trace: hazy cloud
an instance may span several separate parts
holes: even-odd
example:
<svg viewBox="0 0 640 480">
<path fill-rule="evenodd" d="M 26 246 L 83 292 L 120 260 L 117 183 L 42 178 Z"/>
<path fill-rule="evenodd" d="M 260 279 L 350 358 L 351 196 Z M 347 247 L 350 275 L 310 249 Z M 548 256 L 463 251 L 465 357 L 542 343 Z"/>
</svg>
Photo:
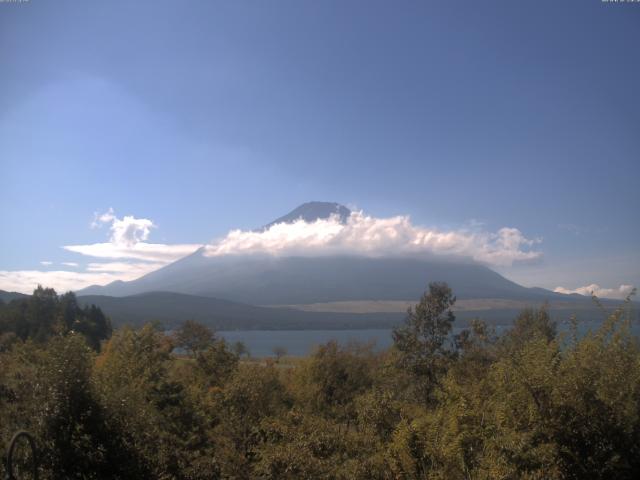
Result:
<svg viewBox="0 0 640 480">
<path fill-rule="evenodd" d="M 156 262 L 169 263 L 185 256 L 193 252 L 203 245 L 197 244 L 179 244 L 171 245 L 140 242 L 129 246 L 125 245 L 118 245 L 110 242 L 108 243 L 102 243 L 83 245 L 69 245 L 63 247 L 65 250 L 96 258 L 121 259 L 132 259 Z"/>
<path fill-rule="evenodd" d="M 59 292 L 81 289 L 93 285 L 103 285 L 118 280 L 128 281 L 138 278 L 165 265 L 165 263 L 157 263 L 137 262 L 133 263 L 121 262 L 111 262 L 107 263 L 89 263 L 85 271 L 72 271 L 62 270 L 46 271 L 34 270 L 12 271 L 0 271 L 0 290 L 15 291 L 25 293 L 31 293 L 38 284 L 54 288 Z"/>
<path fill-rule="evenodd" d="M 44 266 L 49 266 L 53 264 L 53 262 L 49 261 L 41 261 L 40 264 Z"/>
<path fill-rule="evenodd" d="M 570 223 L 562 223 L 557 225 L 558 229 L 569 232 L 573 234 L 578 236 L 583 234 L 584 232 L 585 234 L 585 228 L 576 224 Z"/>
<path fill-rule="evenodd" d="M 77 290 L 91 285 L 98 284 L 104 285 L 116 280 L 131 280 L 136 278 L 136 274 L 100 272 L 93 273 L 59 270 L 61 271 L 50 271 L 24 270 L 22 271 L 0 271 L 0 289 L 8 291 L 15 291 L 25 293 L 31 293 L 38 284 L 54 288 L 59 292 L 63 292 L 71 290 Z"/>
<path fill-rule="evenodd" d="M 114 211 L 112 207 L 110 207 L 107 212 L 101 214 L 98 212 L 94 212 L 94 217 L 91 223 L 91 228 L 100 228 L 103 224 L 110 223 L 115 219 L 115 215 Z"/>
<path fill-rule="evenodd" d="M 78 267 L 79 265 L 78 263 L 74 262 L 61 262 L 61 265 L 63 265 L 71 267 Z"/>
<path fill-rule="evenodd" d="M 557 287 L 553 290 L 558 293 L 569 294 L 573 294 L 575 293 L 586 296 L 590 296 L 593 294 L 601 298 L 625 299 L 632 291 L 635 286 L 623 284 L 616 288 L 604 288 L 595 283 L 589 285 L 573 289 L 569 289 L 562 287 Z"/>
<path fill-rule="evenodd" d="M 409 216 L 398 216 L 386 218 L 376 218 L 360 212 L 353 212 L 344 224 L 335 216 L 309 223 L 300 220 L 290 224 L 276 224 L 263 231 L 251 231 L 233 230 L 220 240 L 207 245 L 205 255 L 210 256 L 262 253 L 277 255 L 304 255 L 309 256 L 339 254 L 351 254 L 373 256 L 421 254 L 452 255 L 468 257 L 490 265 L 511 265 L 515 262 L 529 262 L 539 259 L 542 253 L 531 249 L 540 239 L 528 239 L 516 228 L 505 227 L 493 232 L 469 229 L 447 231 L 413 225 Z"/>
<path fill-rule="evenodd" d="M 105 263 L 88 263 L 86 270 L 89 272 L 107 272 L 132 275 L 136 278 L 150 272 L 158 269 L 165 265 L 165 263 L 149 263 L 145 262 L 139 263 L 117 262 L 107 262 Z"/>
</svg>

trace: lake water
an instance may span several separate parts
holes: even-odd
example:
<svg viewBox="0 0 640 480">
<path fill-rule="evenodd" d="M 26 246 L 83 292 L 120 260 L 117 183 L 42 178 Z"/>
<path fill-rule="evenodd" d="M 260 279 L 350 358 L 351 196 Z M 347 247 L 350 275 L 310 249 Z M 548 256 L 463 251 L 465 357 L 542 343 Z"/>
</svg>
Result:
<svg viewBox="0 0 640 480">
<path fill-rule="evenodd" d="M 252 356 L 257 357 L 273 356 L 273 348 L 278 347 L 284 347 L 288 355 L 303 356 L 311 353 L 314 347 L 332 340 L 345 344 L 351 341 L 365 342 L 374 342 L 377 348 L 386 349 L 392 345 L 391 329 L 363 329 L 361 330 L 284 330 L 254 331 L 221 331 L 216 333 L 230 343 L 241 341 L 245 344 Z M 594 322 L 579 324 L 579 333 L 583 334 L 600 326 Z M 640 324 L 634 324 L 632 330 L 636 335 L 640 335 Z M 496 326 L 496 332 L 500 334 L 510 327 L 507 326 Z M 568 325 L 564 323 L 558 325 L 558 331 L 568 330 Z M 459 333 L 460 328 L 454 328 L 454 333 Z"/>
<path fill-rule="evenodd" d="M 325 343 L 331 340 L 335 340 L 342 344 L 352 341 L 367 342 L 374 341 L 377 347 L 383 349 L 388 347 L 392 344 L 391 329 L 370 330 L 290 330 L 256 331 L 221 331 L 216 333 L 230 343 L 241 341 L 245 344 L 252 356 L 259 357 L 272 356 L 274 347 L 284 347 L 288 355 L 301 356 L 309 354 L 315 346 Z"/>
</svg>

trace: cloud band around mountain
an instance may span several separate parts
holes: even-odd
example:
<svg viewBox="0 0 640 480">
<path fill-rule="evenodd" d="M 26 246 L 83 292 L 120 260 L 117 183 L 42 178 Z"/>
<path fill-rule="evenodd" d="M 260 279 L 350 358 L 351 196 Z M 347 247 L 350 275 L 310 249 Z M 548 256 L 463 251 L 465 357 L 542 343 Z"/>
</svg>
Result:
<svg viewBox="0 0 640 480">
<path fill-rule="evenodd" d="M 516 228 L 504 227 L 495 232 L 464 230 L 447 231 L 417 226 L 412 223 L 409 216 L 397 216 L 386 218 L 377 218 L 354 211 L 343 223 L 337 215 L 307 223 L 301 220 L 290 223 L 275 224 L 262 231 L 251 231 L 233 230 L 223 238 L 206 246 L 206 256 L 213 256 L 263 253 L 273 255 L 320 256 L 324 255 L 347 254 L 371 256 L 416 255 L 428 254 L 467 257 L 479 262 L 496 266 L 509 266 L 516 262 L 532 262 L 541 258 L 542 253 L 531 248 L 541 241 L 528 239 Z"/>
<path fill-rule="evenodd" d="M 232 230 L 224 237 L 205 245 L 205 256 L 264 254 L 286 256 L 360 255 L 376 257 L 401 255 L 410 256 L 435 255 L 464 257 L 492 266 L 508 266 L 518 262 L 532 262 L 541 258 L 542 253 L 534 249 L 540 239 L 528 239 L 516 228 L 504 227 L 494 232 L 488 232 L 475 227 L 470 229 L 444 230 L 413 225 L 409 216 L 377 218 L 356 210 L 343 221 L 337 215 L 311 222 L 300 220 L 289 223 L 279 223 L 259 231 Z M 55 269 L 47 262 L 48 270 L 0 271 L 0 289 L 29 292 L 38 284 L 50 286 L 62 291 L 80 289 L 93 284 L 103 285 L 116 280 L 132 280 L 188 255 L 200 248 L 203 244 L 165 244 L 148 242 L 153 229 L 158 228 L 152 220 L 128 215 L 120 218 L 110 209 L 102 214 L 95 214 L 91 228 L 109 227 L 109 242 L 63 246 L 64 250 L 95 259 L 108 260 L 103 262 L 93 261 L 81 269 L 76 261 L 59 263 L 75 270 Z"/>
</svg>

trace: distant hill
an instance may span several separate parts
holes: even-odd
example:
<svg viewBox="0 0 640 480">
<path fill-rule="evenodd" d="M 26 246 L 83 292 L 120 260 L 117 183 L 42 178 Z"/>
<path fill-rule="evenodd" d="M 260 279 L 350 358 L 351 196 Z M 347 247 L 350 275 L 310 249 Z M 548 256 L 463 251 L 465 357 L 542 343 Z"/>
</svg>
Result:
<svg viewBox="0 0 640 480">
<path fill-rule="evenodd" d="M 173 329 L 187 319 L 197 320 L 216 330 L 320 330 L 390 328 L 399 323 L 405 318 L 406 311 L 369 312 L 365 313 L 310 311 L 291 308 L 260 307 L 207 297 L 203 297 L 169 292 L 153 292 L 125 297 L 89 296 L 77 297 L 81 305 L 94 304 L 100 307 L 112 320 L 114 326 L 128 325 L 137 326 L 153 321 L 158 321 L 167 329 Z M 475 304 L 468 302 L 455 312 L 457 326 L 465 326 L 473 318 L 481 318 L 492 324 L 510 324 L 524 306 L 540 306 L 540 303 L 510 305 L 508 301 L 502 305 L 484 305 L 485 301 L 479 301 Z M 561 303 L 551 305 L 550 312 L 553 318 L 560 321 L 567 321 L 572 313 L 577 313 L 579 321 L 602 320 L 603 314 L 591 304 L 582 304 Z M 620 302 L 604 301 L 609 309 Z"/>
<path fill-rule="evenodd" d="M 0 291 L 0 300 L 4 302 L 5 303 L 7 303 L 15 299 L 27 298 L 29 296 L 24 294 L 16 292 L 9 292 L 1 290 Z"/>
<path fill-rule="evenodd" d="M 199 321 L 217 330 L 263 330 L 296 329 L 314 330 L 333 329 L 388 328 L 403 319 L 404 315 L 399 313 L 378 313 L 370 314 L 306 312 L 292 309 L 260 307 L 207 297 L 202 297 L 169 292 L 151 292 L 143 294 L 125 297 L 90 296 L 79 296 L 78 300 L 83 305 L 94 304 L 100 307 L 111 319 L 115 327 L 126 324 L 136 326 L 153 321 L 159 321 L 166 329 L 173 329 L 187 319 Z"/>
<path fill-rule="evenodd" d="M 81 306 L 93 304 L 99 306 L 106 315 L 110 317 L 115 327 L 125 325 L 140 326 L 148 322 L 158 321 L 167 329 L 173 329 L 187 319 L 197 320 L 216 330 L 324 330 L 390 328 L 404 320 L 406 313 L 405 308 L 418 301 L 357 302 L 269 307 L 261 307 L 208 297 L 197 296 L 171 292 L 151 292 L 132 296 L 116 297 L 93 295 L 77 296 Z M 522 308 L 529 306 L 539 307 L 543 302 L 506 301 L 495 299 L 460 300 L 455 309 L 457 326 L 465 326 L 473 318 L 481 318 L 492 324 L 510 324 Z M 550 304 L 552 317 L 560 321 L 567 320 L 572 313 L 576 313 L 580 321 L 602 320 L 603 314 L 589 302 L 555 302 Z M 0 298 L 9 300 L 27 299 L 28 295 L 0 291 Z M 603 300 L 606 308 L 612 308 L 621 302 Z"/>
</svg>

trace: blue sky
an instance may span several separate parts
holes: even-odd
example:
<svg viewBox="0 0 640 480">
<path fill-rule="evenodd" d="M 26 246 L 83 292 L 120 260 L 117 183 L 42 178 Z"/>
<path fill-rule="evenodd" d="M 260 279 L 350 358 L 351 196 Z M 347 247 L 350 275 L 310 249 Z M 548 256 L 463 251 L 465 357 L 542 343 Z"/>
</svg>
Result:
<svg viewBox="0 0 640 480">
<path fill-rule="evenodd" d="M 0 3 L 0 268 L 6 278 L 19 271 L 82 271 L 95 259 L 61 247 L 109 242 L 114 229 L 113 218 L 99 228 L 89 228 L 96 215 L 113 209 L 115 218 L 151 219 L 147 241 L 168 245 L 201 244 L 223 236 L 233 228 L 248 229 L 262 225 L 310 199 L 335 201 L 360 208 L 377 219 L 409 214 L 413 224 L 444 231 L 498 232 L 502 227 L 516 228 L 541 254 L 536 260 L 493 267 L 521 284 L 573 289 L 595 283 L 610 289 L 623 284 L 640 285 L 640 231 L 638 175 L 640 159 L 640 4 L 606 4 L 599 0 L 514 2 L 234 1 L 73 2 L 32 0 L 22 3 Z"/>
</svg>

